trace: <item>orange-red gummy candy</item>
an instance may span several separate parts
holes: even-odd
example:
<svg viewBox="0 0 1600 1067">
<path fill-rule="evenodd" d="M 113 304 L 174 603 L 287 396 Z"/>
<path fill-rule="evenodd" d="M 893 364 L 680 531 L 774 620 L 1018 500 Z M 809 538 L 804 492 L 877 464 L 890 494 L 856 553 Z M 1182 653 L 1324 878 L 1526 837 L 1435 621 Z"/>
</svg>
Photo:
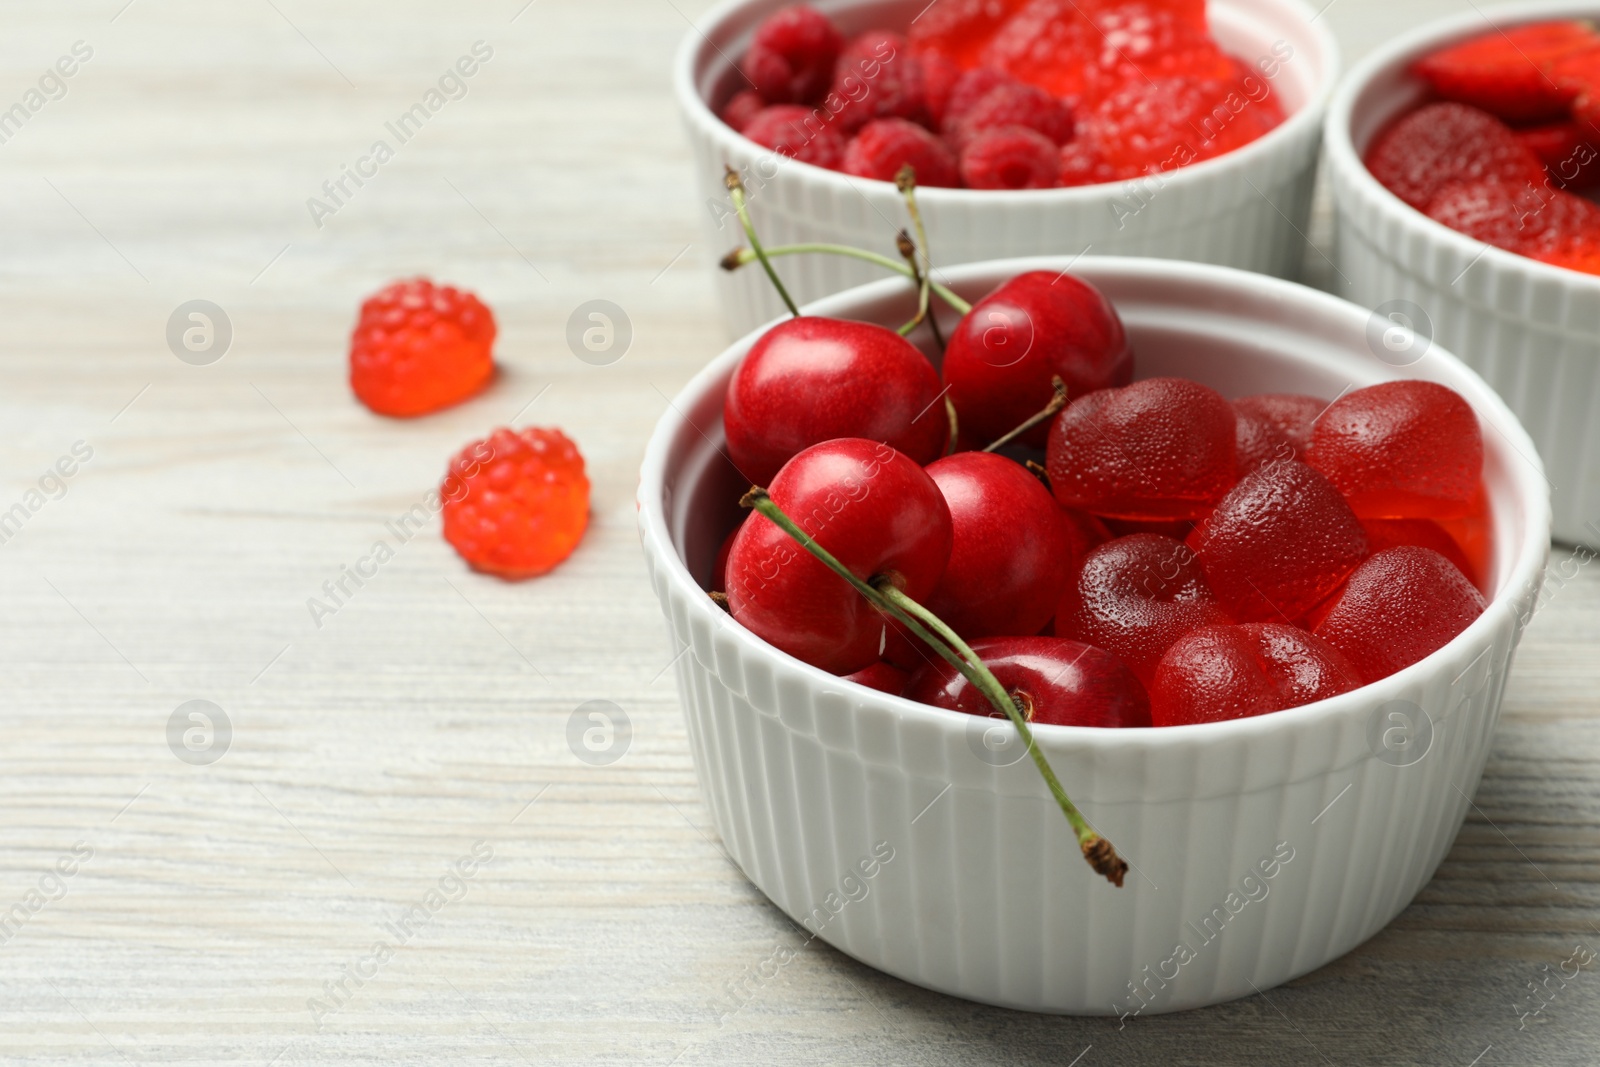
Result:
<svg viewBox="0 0 1600 1067">
<path fill-rule="evenodd" d="M 487 439 L 469 444 L 453 460 L 441 487 L 444 537 L 473 568 L 508 579 L 523 579 L 548 572 L 574 552 L 588 524 L 590 487 L 582 457 L 575 444 L 557 429 L 528 428 L 520 431 L 499 428 Z"/>
</svg>

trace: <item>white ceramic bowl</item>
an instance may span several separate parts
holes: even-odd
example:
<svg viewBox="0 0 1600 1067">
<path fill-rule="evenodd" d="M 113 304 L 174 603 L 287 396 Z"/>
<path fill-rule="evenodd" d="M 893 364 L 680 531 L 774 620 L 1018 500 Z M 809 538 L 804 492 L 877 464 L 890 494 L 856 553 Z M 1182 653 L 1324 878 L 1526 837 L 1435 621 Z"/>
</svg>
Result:
<svg viewBox="0 0 1600 1067">
<path fill-rule="evenodd" d="M 1232 269 L 1162 260 L 1086 257 L 1072 268 L 1115 301 L 1137 352 L 1137 375 L 1188 375 L 1230 395 L 1294 390 L 1332 397 L 1343 388 L 1406 376 L 1429 378 L 1461 392 L 1483 422 L 1496 540 L 1489 610 L 1442 650 L 1381 682 L 1318 704 L 1221 724 L 1139 730 L 1035 726 L 1036 738 L 1085 814 L 1135 867 L 1119 890 L 1093 874 L 1031 763 L 1015 745 L 997 754 L 983 743 L 995 721 L 908 702 L 845 682 L 777 651 L 731 620 L 702 590 L 722 533 L 734 523 L 742 485 L 721 451 L 724 389 L 755 334 L 733 345 L 689 383 L 662 418 L 646 451 L 639 493 L 640 533 L 652 581 L 667 616 L 690 743 L 705 801 L 727 848 L 749 879 L 782 909 L 838 949 L 908 982 L 1020 1010 L 1121 1015 L 1140 1007 L 1132 983 L 1147 991 L 1150 1013 L 1210 1004 L 1270 987 L 1333 960 L 1382 928 L 1425 884 L 1453 841 L 1487 756 L 1513 651 L 1535 600 L 1548 551 L 1549 502 L 1535 451 L 1515 418 L 1479 377 L 1437 347 L 1403 373 L 1373 358 L 1366 345 L 1367 312 L 1322 292 Z M 889 280 L 813 304 L 811 312 L 895 324 L 912 305 L 904 283 Z M 954 288 L 971 300 L 1022 269 L 1065 269 L 1067 258 L 980 263 L 949 271 Z"/>
<path fill-rule="evenodd" d="M 1342 83 L 1329 110 L 1326 133 L 1328 169 L 1338 217 L 1336 263 L 1341 294 L 1388 317 L 1399 316 L 1473 367 L 1503 396 L 1528 429 L 1546 462 L 1552 489 L 1556 538 L 1600 546 L 1600 278 L 1544 264 L 1482 243 L 1431 220 L 1379 185 L 1361 161 L 1369 142 L 1390 121 L 1426 97 L 1425 87 L 1406 70 L 1420 56 L 1500 26 L 1567 17 L 1600 18 L 1600 3 L 1519 3 L 1430 23 L 1369 55 Z M 1401 344 L 1390 358 L 1401 364 L 1416 353 Z"/>
<path fill-rule="evenodd" d="M 1018 255 L 1082 253 L 1148 255 L 1219 263 L 1281 276 L 1294 276 L 1302 259 L 1325 105 L 1339 71 L 1338 46 L 1301 0 L 1210 0 L 1209 15 L 1214 34 L 1226 50 L 1251 64 L 1281 42 L 1293 51 L 1270 81 L 1289 115 L 1284 124 L 1240 150 L 1154 178 L 1085 187 L 1013 192 L 927 188 L 918 193 L 936 266 Z M 731 130 L 711 112 L 744 83 L 733 66 L 760 20 L 789 0 L 732 0 L 716 8 L 686 35 L 678 54 L 674 84 L 693 150 L 704 233 L 713 260 L 745 241 L 722 184 L 725 164 L 743 173 L 757 229 L 766 243 L 827 242 L 860 245 L 897 258 L 893 236 L 906 223 L 903 206 L 893 186 L 784 159 Z M 779 271 L 797 300 L 804 303 L 883 276 L 882 270 L 857 261 L 820 255 L 784 260 Z M 758 268 L 728 274 L 717 269 L 719 292 L 732 335 L 740 335 L 784 310 Z M 928 0 L 818 0 L 848 35 L 875 26 L 905 28 Z"/>
</svg>

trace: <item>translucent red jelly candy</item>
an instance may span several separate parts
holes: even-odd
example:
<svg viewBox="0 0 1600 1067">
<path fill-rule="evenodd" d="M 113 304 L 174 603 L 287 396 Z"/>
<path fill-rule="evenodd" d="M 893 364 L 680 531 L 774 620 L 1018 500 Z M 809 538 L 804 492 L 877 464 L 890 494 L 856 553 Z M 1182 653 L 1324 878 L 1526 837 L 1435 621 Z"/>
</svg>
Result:
<svg viewBox="0 0 1600 1067">
<path fill-rule="evenodd" d="M 1162 726 L 1193 724 L 1254 716 L 1319 701 L 1355 689 L 1362 683 L 1350 661 L 1327 642 L 1295 626 L 1267 623 L 1205 627 L 1194 631 L 1171 646 L 1157 667 L 1151 691 L 1153 725 Z"/>
<path fill-rule="evenodd" d="M 1467 514 L 1480 483 L 1483 461 L 1483 443 L 1476 415 L 1461 396 L 1445 386 L 1417 379 L 1379 384 L 1351 392 L 1332 403 L 1315 424 L 1309 462 L 1328 477 L 1362 518 L 1455 518 Z"/>
<path fill-rule="evenodd" d="M 1404 545 L 1374 554 L 1356 570 L 1334 601 L 1321 610 L 1314 632 L 1346 655 L 1366 682 L 1374 682 L 1418 661 L 1449 642 L 1483 612 L 1487 605 L 1483 596 L 1447 558 L 1431 549 Z"/>
<path fill-rule="evenodd" d="M 1362 521 L 1368 535 L 1369 551 L 1374 554 L 1393 547 L 1412 546 L 1428 548 L 1440 553 L 1477 584 L 1474 568 L 1462 548 L 1450 534 L 1436 522 L 1424 519 L 1368 519 Z"/>
<path fill-rule="evenodd" d="M 1291 458 L 1305 459 L 1310 447 L 1313 426 L 1317 418 L 1328 406 L 1328 402 L 1316 397 L 1298 394 L 1260 394 L 1234 399 L 1233 406 L 1241 416 L 1249 416 L 1269 421 L 1282 431 L 1296 453 Z"/>
<path fill-rule="evenodd" d="M 1220 394 L 1198 383 L 1179 378 L 1151 378 L 1117 389 L 1102 390 L 1078 398 L 1058 415 L 1048 437 L 1047 469 L 1058 502 L 1103 516 L 1130 519 L 1193 519 L 1206 514 L 1236 480 L 1236 419 L 1232 408 Z"/>
<path fill-rule="evenodd" d="M 1149 698 L 1141 682 L 1117 657 L 1094 646 L 1052 637 L 993 637 L 970 643 L 1004 689 L 1020 702 L 1031 723 L 1105 727 L 1135 727 L 1151 725 Z M 963 676 L 941 658 L 915 672 L 903 695 L 919 702 L 981 716 L 1000 715 L 986 697 Z"/>
<path fill-rule="evenodd" d="M 1121 658 L 1146 685 L 1152 681 L 1157 663 L 1170 645 L 1197 627 L 1233 622 L 1214 596 L 1193 550 L 1178 540 L 1156 534 L 1136 534 L 1107 542 L 1089 553 L 1069 583 L 1057 609 L 1055 627 L 1056 634 L 1098 646 Z"/>
<path fill-rule="evenodd" d="M 1210 515 L 1188 537 L 1219 600 L 1240 620 L 1296 622 L 1334 590 L 1368 553 L 1367 533 L 1349 505 L 1326 477 L 1297 460 L 1273 462 L 1242 478 Z"/>
<path fill-rule="evenodd" d="M 1242 476 L 1265 464 L 1276 460 L 1296 458 L 1296 449 L 1283 429 L 1273 420 L 1263 415 L 1243 409 L 1234 404 L 1237 421 L 1236 445 L 1238 474 Z"/>
</svg>

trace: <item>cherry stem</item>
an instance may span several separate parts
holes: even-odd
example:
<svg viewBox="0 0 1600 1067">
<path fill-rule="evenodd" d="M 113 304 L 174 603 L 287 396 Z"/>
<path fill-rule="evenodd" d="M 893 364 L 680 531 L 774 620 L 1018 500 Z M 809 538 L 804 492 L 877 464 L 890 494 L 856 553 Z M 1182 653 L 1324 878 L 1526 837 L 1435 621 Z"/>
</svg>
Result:
<svg viewBox="0 0 1600 1067">
<path fill-rule="evenodd" d="M 913 268 L 913 279 L 919 287 L 919 312 L 913 323 L 927 319 L 936 342 L 942 351 L 945 346 L 936 318 L 929 315 L 932 268 L 928 239 L 915 194 L 915 172 L 911 164 L 905 164 L 897 173 L 895 183 L 904 200 L 917 237 L 909 252 L 903 244 L 898 247 Z M 919 268 L 915 252 L 920 248 L 923 259 Z M 911 244 L 909 237 L 902 232 L 906 244 Z"/>
<path fill-rule="evenodd" d="M 1054 395 L 1048 404 L 1040 411 L 984 448 L 984 452 L 993 452 L 997 450 L 1057 414 L 1068 403 L 1067 386 L 1059 376 L 1052 376 Z"/>
<path fill-rule="evenodd" d="M 1088 863 L 1116 886 L 1122 886 L 1127 867 L 1110 842 L 1094 831 L 1068 796 L 1042 751 L 1037 747 L 1022 710 L 969 645 L 933 613 L 900 590 L 891 577 L 879 577 L 869 584 L 855 575 L 784 513 L 764 489 L 754 486 L 739 502 L 763 515 L 842 578 L 882 612 L 900 621 L 983 693 L 990 703 L 1012 722 L 1056 802 L 1071 825 Z"/>
<path fill-rule="evenodd" d="M 887 256 L 851 246 L 828 243 L 800 243 L 791 245 L 774 246 L 762 249 L 762 254 L 770 258 L 788 255 L 814 253 L 839 255 L 866 261 L 900 274 L 908 278 L 914 278 L 910 267 Z M 951 307 L 964 316 L 973 306 L 948 288 L 935 280 L 929 279 L 930 288 Z M 750 249 L 738 248 L 725 255 L 719 263 L 724 270 L 732 271 L 761 258 Z"/>
<path fill-rule="evenodd" d="M 896 241 L 897 249 L 911 269 L 911 278 L 918 290 L 918 309 L 914 316 L 896 331 L 903 336 L 908 335 L 928 317 L 929 299 L 930 289 L 917 261 L 916 246 L 904 229 L 897 233 Z"/>
<path fill-rule="evenodd" d="M 800 317 L 799 309 L 779 278 L 760 242 L 748 211 L 744 186 L 737 172 L 732 167 L 725 167 L 725 183 L 737 215 L 756 258 L 760 261 L 773 286 L 793 316 Z"/>
<path fill-rule="evenodd" d="M 959 415 L 953 402 L 946 394 L 944 401 L 948 424 L 948 437 L 946 449 L 944 455 L 952 455 L 956 451 L 959 434 Z"/>
</svg>

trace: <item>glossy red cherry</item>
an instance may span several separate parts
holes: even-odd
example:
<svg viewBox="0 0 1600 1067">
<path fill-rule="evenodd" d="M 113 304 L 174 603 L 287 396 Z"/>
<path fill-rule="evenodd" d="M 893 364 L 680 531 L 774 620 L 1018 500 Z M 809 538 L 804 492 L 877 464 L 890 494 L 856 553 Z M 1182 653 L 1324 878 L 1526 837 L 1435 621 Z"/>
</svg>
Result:
<svg viewBox="0 0 1600 1067">
<path fill-rule="evenodd" d="M 1349 657 L 1365 682 L 1374 682 L 1418 661 L 1442 647 L 1474 621 L 1488 606 L 1483 596 L 1448 558 L 1430 549 L 1404 545 L 1376 553 L 1357 569 L 1332 603 L 1320 611 L 1314 632 Z"/>
<path fill-rule="evenodd" d="M 1070 275 L 1037 270 L 1017 275 L 976 303 L 955 328 L 944 357 L 943 374 L 965 438 L 982 443 L 994 441 L 1043 409 L 1053 397 L 1053 377 L 1061 377 L 1073 397 L 1131 381 L 1134 358 L 1118 313 L 1098 289 Z M 1045 443 L 1049 426 L 1040 425 L 1020 439 L 1037 448 Z"/>
<path fill-rule="evenodd" d="M 936 586 L 949 558 L 953 536 L 949 511 L 937 486 L 915 462 L 881 442 L 839 438 L 799 452 L 772 480 L 768 492 L 781 510 L 863 581 L 893 573 L 897 585 L 914 600 L 924 601 Z M 732 617 L 779 650 L 835 674 L 851 674 L 877 661 L 886 639 L 887 621 L 852 587 L 763 515 L 752 513 L 738 530 L 727 563 L 727 594 Z"/>
<path fill-rule="evenodd" d="M 1080 642 L 1050 637 L 990 637 L 970 644 L 1001 685 L 1018 700 L 1030 723 L 1106 727 L 1138 727 L 1151 725 L 1149 700 L 1142 684 L 1126 665 L 1106 651 Z M 981 716 L 999 715 L 980 690 L 941 658 L 914 673 L 903 695 L 919 702 Z"/>
<path fill-rule="evenodd" d="M 922 465 L 940 456 L 948 436 L 948 419 L 941 402 L 938 375 L 925 355 L 893 331 L 870 323 L 802 316 L 779 323 L 760 338 L 743 358 L 730 383 L 723 413 L 729 456 L 745 478 L 765 486 L 786 462 L 803 449 L 828 440 L 852 437 L 884 442 Z"/>
<path fill-rule="evenodd" d="M 1048 437 L 1047 469 L 1057 501 L 1106 517 L 1133 519 L 1195 519 L 1209 512 L 1236 480 L 1236 417 L 1230 404 L 1218 393 L 1198 383 L 1180 378 L 1153 378 L 1079 397 L 1057 416 Z"/>
<path fill-rule="evenodd" d="M 1295 458 L 1305 462 L 1310 446 L 1313 427 L 1318 417 L 1328 406 L 1328 402 L 1316 397 L 1300 394 L 1259 394 L 1235 399 L 1232 403 L 1238 414 L 1265 420 L 1273 424 L 1283 433 L 1294 450 L 1295 455 L 1279 458 Z"/>
<path fill-rule="evenodd" d="M 1315 425 L 1309 462 L 1328 476 L 1362 518 L 1456 518 L 1467 514 L 1482 474 L 1483 444 L 1477 417 L 1465 399 L 1445 386 L 1417 379 L 1378 384 L 1351 392 L 1332 403 Z"/>
<path fill-rule="evenodd" d="M 1275 461 L 1245 476 L 1188 537 L 1219 600 L 1241 621 L 1299 621 L 1342 582 L 1368 553 L 1366 531 L 1342 496 L 1324 476 L 1298 460 Z"/>
<path fill-rule="evenodd" d="M 1180 541 L 1156 534 L 1135 534 L 1105 543 L 1087 554 L 1065 589 L 1055 616 L 1055 634 L 1092 644 L 1119 656 L 1147 686 L 1153 680 L 1155 668 L 1168 647 L 1181 637 L 1202 626 L 1231 623 L 1233 619 L 1217 601 L 1192 549 Z"/>
<path fill-rule="evenodd" d="M 1298 627 L 1269 623 L 1203 627 L 1174 642 L 1157 666 L 1151 690 L 1153 724 L 1159 726 L 1184 725 L 1255 716 L 1322 700 L 1357 688 L 1361 683 L 1355 669 L 1342 654 L 1326 642 Z"/>
<path fill-rule="evenodd" d="M 844 680 L 853 682 L 892 695 L 899 695 L 903 692 L 910 677 L 909 673 L 885 661 L 879 661 L 860 670 L 844 676 Z"/>
<path fill-rule="evenodd" d="M 1038 633 L 1049 621 L 1076 559 L 1065 519 L 1049 492 L 1024 467 L 1005 457 L 985 452 L 960 452 L 929 464 L 926 472 L 938 486 L 950 510 L 955 538 L 949 564 L 926 606 L 966 640 L 999 634 L 1029 635 Z"/>
</svg>

